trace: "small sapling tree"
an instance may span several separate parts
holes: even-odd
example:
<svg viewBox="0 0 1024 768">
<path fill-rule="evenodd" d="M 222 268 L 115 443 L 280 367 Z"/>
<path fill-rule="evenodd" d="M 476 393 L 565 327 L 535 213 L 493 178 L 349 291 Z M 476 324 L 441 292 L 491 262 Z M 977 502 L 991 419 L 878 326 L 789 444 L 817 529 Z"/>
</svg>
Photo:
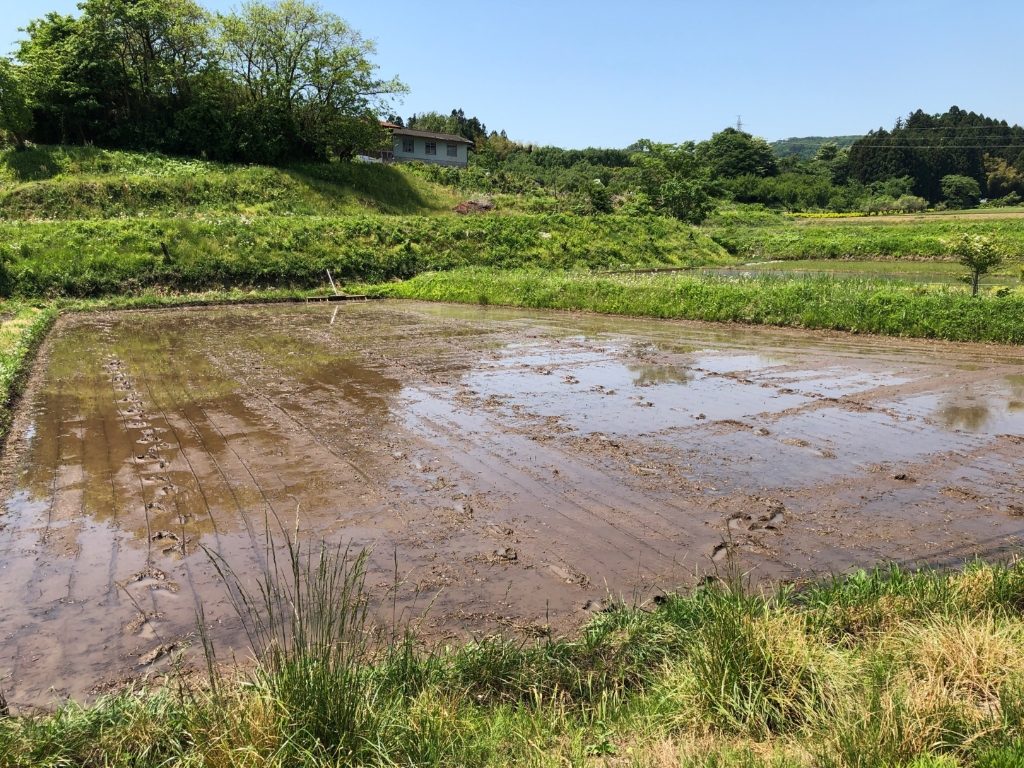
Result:
<svg viewBox="0 0 1024 768">
<path fill-rule="evenodd" d="M 983 276 L 1001 264 L 1003 256 L 990 238 L 982 236 L 975 236 L 963 233 L 953 242 L 953 253 L 958 257 L 958 262 L 970 271 L 968 275 L 963 278 L 965 282 L 969 282 L 972 288 L 972 296 L 978 296 L 980 281 Z"/>
</svg>

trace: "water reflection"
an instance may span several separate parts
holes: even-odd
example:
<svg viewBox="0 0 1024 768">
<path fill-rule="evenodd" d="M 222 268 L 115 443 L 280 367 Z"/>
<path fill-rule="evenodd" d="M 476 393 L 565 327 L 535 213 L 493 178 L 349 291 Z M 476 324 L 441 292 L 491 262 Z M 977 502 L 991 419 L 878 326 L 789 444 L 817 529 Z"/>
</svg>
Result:
<svg viewBox="0 0 1024 768">
<path fill-rule="evenodd" d="M 992 418 L 992 408 L 986 404 L 964 404 L 957 402 L 943 404 L 938 411 L 938 417 L 945 426 L 950 429 L 960 429 L 968 431 L 978 431 L 984 428 Z"/>
<path fill-rule="evenodd" d="M 684 368 L 672 366 L 640 365 L 628 365 L 629 370 L 634 374 L 633 385 L 637 387 L 645 387 L 663 384 L 687 384 L 692 378 L 692 373 Z"/>
</svg>

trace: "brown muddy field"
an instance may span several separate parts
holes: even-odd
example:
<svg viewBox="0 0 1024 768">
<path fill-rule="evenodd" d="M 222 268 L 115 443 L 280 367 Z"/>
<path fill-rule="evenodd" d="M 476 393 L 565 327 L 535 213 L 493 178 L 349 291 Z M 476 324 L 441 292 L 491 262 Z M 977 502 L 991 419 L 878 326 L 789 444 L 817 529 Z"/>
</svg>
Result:
<svg viewBox="0 0 1024 768">
<path fill-rule="evenodd" d="M 14 706 L 51 705 L 64 697 L 88 698 L 135 677 L 164 673 L 181 651 L 194 664 L 197 603 L 202 603 L 215 640 L 244 652 L 227 601 L 203 546 L 221 555 L 241 574 L 260 573 L 268 515 L 313 536 L 372 548 L 369 582 L 386 621 L 398 563 L 398 612 L 435 641 L 501 632 L 524 637 L 569 632 L 588 617 L 587 604 L 610 595 L 640 602 L 727 568 L 741 569 L 753 580 L 801 580 L 890 560 L 909 565 L 955 565 L 974 557 L 999 558 L 1019 550 L 1024 532 L 1024 353 L 1016 348 L 958 345 L 524 311 L 383 302 L 341 305 L 289 305 L 80 315 L 63 319 L 45 345 L 0 466 L 4 501 L 0 516 L 0 684 Z"/>
</svg>

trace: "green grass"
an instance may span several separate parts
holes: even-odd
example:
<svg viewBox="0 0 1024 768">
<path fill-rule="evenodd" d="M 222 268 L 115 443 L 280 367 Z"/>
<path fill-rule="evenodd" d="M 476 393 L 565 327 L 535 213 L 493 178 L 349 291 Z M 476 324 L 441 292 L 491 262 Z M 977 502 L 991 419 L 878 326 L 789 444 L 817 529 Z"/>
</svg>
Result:
<svg viewBox="0 0 1024 768">
<path fill-rule="evenodd" d="M 400 168 L 375 164 L 343 163 L 298 164 L 283 168 L 221 164 L 154 154 L 65 147 L 40 147 L 21 152 L 0 152 L 0 218 L 37 220 L 58 219 L 99 219 L 133 217 L 192 217 L 216 214 L 263 215 L 350 215 L 370 213 L 425 215 L 447 211 L 458 201 L 448 191 Z"/>
<path fill-rule="evenodd" d="M 795 219 L 763 210 L 738 208 L 724 210 L 710 219 L 703 230 L 731 254 L 747 261 L 763 261 L 775 259 L 819 260 L 823 259 L 956 261 L 951 254 L 950 242 L 961 233 L 990 236 L 1013 264 L 1024 261 L 1024 229 L 1019 218 L 992 218 L 981 220 L 919 217 L 889 218 L 880 222 L 871 217 L 844 219 Z M 984 212 L 999 215 L 997 208 Z"/>
<path fill-rule="evenodd" d="M 1019 291 L 974 298 L 962 287 L 931 287 L 902 283 L 846 279 L 812 278 L 794 280 L 783 277 L 734 278 L 679 274 L 631 276 L 533 270 L 466 269 L 447 273 L 427 273 L 405 282 L 368 288 L 380 295 L 423 300 L 588 311 L 611 314 L 798 327 L 961 341 L 984 341 L 1017 344 L 1024 343 L 1024 295 Z"/>
<path fill-rule="evenodd" d="M 253 587 L 218 562 L 230 596 L 249 632 L 257 664 L 246 672 L 226 673 L 212 662 L 207 684 L 131 690 L 102 698 L 91 706 L 65 704 L 52 713 L 0 719 L 0 766 L 426 766 L 790 766 L 802 768 L 1000 768 L 1019 765 L 1024 749 L 1024 566 L 971 564 L 954 574 L 884 568 L 798 589 L 753 593 L 734 580 L 667 597 L 658 605 L 618 606 L 596 617 L 576 637 L 523 643 L 491 638 L 452 648 L 427 648 L 402 631 L 378 632 L 367 622 L 364 556 L 339 548 L 303 543 L 286 535 L 282 560 L 271 564 Z"/>
<path fill-rule="evenodd" d="M 797 279 L 804 277 L 826 277 L 898 281 L 925 284 L 949 285 L 966 284 L 967 269 L 953 261 L 860 260 L 838 259 L 787 259 L 761 262 L 747 262 L 735 265 L 726 265 L 724 274 L 762 274 L 767 273 Z M 982 278 L 982 286 L 1014 287 L 1022 283 L 1022 271 L 1019 264 L 1004 263 Z"/>
<path fill-rule="evenodd" d="M 0 222 L 0 290 L 21 297 L 82 297 L 136 293 L 156 286 L 177 292 L 218 288 L 303 288 L 326 284 L 326 268 L 339 280 L 376 282 L 410 277 L 423 271 L 452 269 L 471 265 L 606 268 L 705 264 L 731 261 L 719 247 L 691 227 L 668 219 L 608 216 L 583 219 L 567 215 L 540 215 L 408 217 L 362 215 L 345 217 L 276 217 L 188 219 L 27 222 Z"/>
<path fill-rule="evenodd" d="M 21 393 L 37 349 L 56 318 L 59 310 L 54 307 L 37 307 L 26 304 L 9 302 L 2 305 L 0 325 L 0 443 L 6 438 L 11 422 L 13 407 Z"/>
</svg>

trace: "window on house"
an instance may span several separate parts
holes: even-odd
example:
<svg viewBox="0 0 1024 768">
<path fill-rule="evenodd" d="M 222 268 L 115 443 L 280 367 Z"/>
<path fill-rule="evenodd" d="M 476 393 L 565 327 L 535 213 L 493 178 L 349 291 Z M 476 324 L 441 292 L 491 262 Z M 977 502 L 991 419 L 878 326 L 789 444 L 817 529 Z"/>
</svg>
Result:
<svg viewBox="0 0 1024 768">
<path fill-rule="evenodd" d="M 458 157 L 458 145 L 451 143 L 447 143 L 447 157 Z"/>
<path fill-rule="evenodd" d="M 425 147 L 425 155 L 437 155 L 437 149 L 436 142 L 426 142 Z"/>
<path fill-rule="evenodd" d="M 402 138 L 402 151 L 406 153 L 414 153 L 414 139 L 410 138 Z"/>
</svg>

